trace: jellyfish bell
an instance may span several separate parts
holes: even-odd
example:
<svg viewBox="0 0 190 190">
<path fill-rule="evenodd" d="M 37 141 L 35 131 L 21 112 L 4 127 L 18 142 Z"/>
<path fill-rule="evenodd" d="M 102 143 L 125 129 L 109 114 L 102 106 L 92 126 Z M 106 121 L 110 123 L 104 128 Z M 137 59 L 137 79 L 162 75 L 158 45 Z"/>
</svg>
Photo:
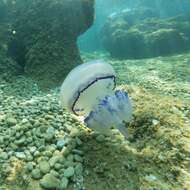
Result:
<svg viewBox="0 0 190 190">
<path fill-rule="evenodd" d="M 61 87 L 61 97 L 60 95 L 61 105 L 64 107 L 68 110 L 79 116 L 80 115 L 87 116 L 100 99 L 109 94 L 113 93 L 113 91 L 115 87 L 115 72 L 112 67 L 108 64 L 101 60 L 95 60 L 97 61 L 93 61 L 86 63 L 82 64 L 72 70 L 68 75 L 64 81 Z"/>
<path fill-rule="evenodd" d="M 78 116 L 84 116 L 84 121 L 86 126 L 94 130 L 105 131 L 109 128 L 114 127 L 118 128 L 123 135 L 127 138 L 127 131 L 124 122 L 130 121 L 132 114 L 132 109 L 131 102 L 129 98 L 127 93 L 123 91 L 114 91 L 115 87 L 115 81 L 116 75 L 114 70 L 112 66 L 102 60 L 97 60 L 82 64 L 73 69 L 68 75 L 64 81 L 61 87 L 61 93 L 60 97 L 61 105 L 71 112 Z"/>
</svg>

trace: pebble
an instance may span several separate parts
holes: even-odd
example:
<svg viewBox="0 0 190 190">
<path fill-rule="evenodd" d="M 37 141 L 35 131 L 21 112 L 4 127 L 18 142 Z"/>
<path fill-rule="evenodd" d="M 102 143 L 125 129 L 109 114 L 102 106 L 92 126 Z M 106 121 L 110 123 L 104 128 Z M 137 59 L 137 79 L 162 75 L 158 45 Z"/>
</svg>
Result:
<svg viewBox="0 0 190 190">
<path fill-rule="evenodd" d="M 60 186 L 60 190 L 62 190 L 67 189 L 67 188 L 69 181 L 66 177 L 64 177 L 61 179 Z"/>
<path fill-rule="evenodd" d="M 33 172 L 31 173 L 33 178 L 36 179 L 40 179 L 41 178 L 41 174 L 40 169 L 37 168 L 31 171 Z"/>
<path fill-rule="evenodd" d="M 35 154 L 33 153 L 38 149 L 34 146 L 30 147 L 29 146 L 29 150 L 31 154 Z"/>
<path fill-rule="evenodd" d="M 7 160 L 8 158 L 8 154 L 5 152 L 0 152 L 0 160 Z"/>
<path fill-rule="evenodd" d="M 83 162 L 83 158 L 80 156 L 76 154 L 74 156 L 74 160 L 78 162 Z"/>
<path fill-rule="evenodd" d="M 78 146 L 82 145 L 82 142 L 77 136 L 76 141 L 77 145 L 80 145 Z"/>
<path fill-rule="evenodd" d="M 30 161 L 28 164 L 27 162 L 26 168 L 28 171 L 32 171 L 33 169 L 33 165 Z"/>
<path fill-rule="evenodd" d="M 15 118 L 11 117 L 8 117 L 10 118 L 6 118 L 8 119 L 6 120 L 8 125 L 11 126 L 13 126 L 17 124 L 17 120 Z"/>
<path fill-rule="evenodd" d="M 0 136 L 0 144 L 3 144 L 4 142 L 4 137 L 2 136 Z"/>
<path fill-rule="evenodd" d="M 54 166 L 55 170 L 60 170 L 62 167 L 63 166 L 59 163 L 56 163 Z"/>
<path fill-rule="evenodd" d="M 151 182 L 152 181 L 158 180 L 157 179 L 157 177 L 151 174 L 150 175 L 146 175 L 145 178 L 146 180 Z"/>
<path fill-rule="evenodd" d="M 73 149 L 72 152 L 79 155 L 83 155 L 85 153 L 82 151 L 77 149 Z"/>
<path fill-rule="evenodd" d="M 74 127 L 73 126 L 70 132 L 70 137 L 77 137 L 80 133 L 79 129 L 78 129 Z"/>
<path fill-rule="evenodd" d="M 62 149 L 65 145 L 65 143 L 66 145 L 65 140 L 61 139 L 59 140 L 58 140 L 56 145 L 58 149 Z"/>
<path fill-rule="evenodd" d="M 105 136 L 101 134 L 96 137 L 96 141 L 102 143 L 100 142 L 104 142 L 105 138 Z"/>
<path fill-rule="evenodd" d="M 73 161 L 67 160 L 64 162 L 64 166 L 68 167 L 73 166 L 75 165 Z"/>
<path fill-rule="evenodd" d="M 44 174 L 47 174 L 50 170 L 50 166 L 48 162 L 49 161 L 40 161 L 39 163 L 39 167 L 40 171 Z"/>
<path fill-rule="evenodd" d="M 73 176 L 74 174 L 74 169 L 71 165 L 71 167 L 68 167 L 64 172 L 64 177 L 67 177 L 68 178 Z"/>
<path fill-rule="evenodd" d="M 67 147 L 63 147 L 62 151 L 61 151 L 63 155 L 64 156 L 65 156 L 69 155 L 70 151 L 71 150 Z"/>
<path fill-rule="evenodd" d="M 46 133 L 44 137 L 47 142 L 51 142 L 52 141 L 54 137 L 54 133 L 47 133 L 47 135 Z"/>
<path fill-rule="evenodd" d="M 50 166 L 53 167 L 54 167 L 55 164 L 59 161 L 60 157 L 58 156 L 53 156 L 49 161 Z"/>
<path fill-rule="evenodd" d="M 43 188 L 48 189 L 59 189 L 60 185 L 60 180 L 55 177 L 55 176 L 51 174 L 47 174 L 44 176 L 43 177 L 40 181 L 40 184 Z"/>
<path fill-rule="evenodd" d="M 20 159 L 24 159 L 22 160 L 26 159 L 26 156 L 24 152 L 15 152 L 15 156 Z"/>
<path fill-rule="evenodd" d="M 16 143 L 14 144 L 19 145 L 23 145 L 25 143 L 26 139 L 27 138 L 23 137 L 18 140 L 14 142 Z"/>
<path fill-rule="evenodd" d="M 75 173 L 77 176 L 81 176 L 83 172 L 83 167 L 81 163 L 78 163 L 75 167 Z"/>
<path fill-rule="evenodd" d="M 43 190 L 38 181 L 36 180 L 31 180 L 28 185 L 27 189 L 25 190 Z"/>
<path fill-rule="evenodd" d="M 153 118 L 152 123 L 154 126 L 159 124 L 160 122 L 158 120 L 154 119 Z"/>
<path fill-rule="evenodd" d="M 57 171 L 53 170 L 51 170 L 50 173 L 51 174 L 56 177 L 58 178 L 59 177 L 59 173 Z"/>
</svg>

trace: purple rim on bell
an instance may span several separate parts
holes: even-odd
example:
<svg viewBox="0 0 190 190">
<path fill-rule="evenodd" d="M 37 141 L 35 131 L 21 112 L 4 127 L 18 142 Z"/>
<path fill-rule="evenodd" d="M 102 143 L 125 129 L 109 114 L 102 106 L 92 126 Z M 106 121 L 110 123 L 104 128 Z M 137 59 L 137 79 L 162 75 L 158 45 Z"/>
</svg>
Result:
<svg viewBox="0 0 190 190">
<path fill-rule="evenodd" d="M 78 92 L 75 100 L 72 105 L 72 112 L 76 115 L 78 116 L 79 114 L 78 115 L 74 108 L 76 104 L 79 99 L 81 94 L 91 86 L 95 83 L 99 81 L 99 80 L 110 79 L 108 78 L 113 79 L 114 83 L 113 91 L 115 89 L 116 85 L 116 77 L 113 75 L 109 75 L 111 76 L 99 77 L 97 78 L 91 82 L 84 88 Z"/>
</svg>

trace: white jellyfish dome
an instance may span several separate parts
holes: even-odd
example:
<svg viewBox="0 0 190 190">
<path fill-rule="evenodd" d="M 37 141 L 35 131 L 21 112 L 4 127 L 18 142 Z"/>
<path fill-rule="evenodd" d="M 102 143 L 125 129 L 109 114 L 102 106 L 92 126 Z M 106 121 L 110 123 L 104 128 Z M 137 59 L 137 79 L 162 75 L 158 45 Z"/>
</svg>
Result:
<svg viewBox="0 0 190 190">
<path fill-rule="evenodd" d="M 131 120 L 132 112 L 132 105 L 127 93 L 124 91 L 114 91 L 115 87 L 116 74 L 112 66 L 109 64 L 101 60 L 93 61 L 79 65 L 70 72 L 64 81 L 61 87 L 61 92 L 60 97 L 61 105 L 69 111 L 73 113 L 78 116 L 85 116 L 84 122 L 89 128 L 97 130 L 102 131 L 111 127 L 115 127 L 119 129 L 122 134 L 127 138 L 127 131 L 124 122 L 127 122 Z"/>
<path fill-rule="evenodd" d="M 82 64 L 72 70 L 68 75 L 63 83 L 61 87 L 61 105 L 70 111 L 77 115 L 88 115 L 93 108 L 98 102 L 101 98 L 105 97 L 108 94 L 113 93 L 113 91 L 115 87 L 115 72 L 112 67 L 112 66 L 108 64 L 101 60 L 95 60 L 97 61 L 93 61 L 86 63 Z"/>
</svg>

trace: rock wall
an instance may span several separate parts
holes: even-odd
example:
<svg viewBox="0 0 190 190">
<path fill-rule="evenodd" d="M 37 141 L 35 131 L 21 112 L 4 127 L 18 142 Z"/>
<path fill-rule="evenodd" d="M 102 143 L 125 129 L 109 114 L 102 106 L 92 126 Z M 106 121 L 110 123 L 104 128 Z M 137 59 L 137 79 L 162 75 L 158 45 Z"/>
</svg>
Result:
<svg viewBox="0 0 190 190">
<path fill-rule="evenodd" d="M 48 88 L 56 86 L 60 84 L 71 69 L 82 62 L 76 43 L 77 37 L 87 30 L 92 25 L 94 17 L 94 0 L 42 0 L 30 0 L 26 1 L 20 0 L 12 1 L 8 1 L 9 7 L 9 20 L 11 27 L 11 31 L 8 42 L 8 53 L 23 69 L 26 74 L 36 80 L 41 87 Z"/>
<path fill-rule="evenodd" d="M 140 9 L 133 9 L 128 11 L 124 11 L 112 16 L 108 18 L 102 30 L 101 34 L 102 38 L 102 42 L 106 50 L 110 53 L 112 57 L 123 59 L 134 59 L 151 57 L 167 55 L 182 52 L 190 49 L 190 15 L 186 14 L 170 18 L 164 19 L 160 19 L 159 15 L 152 10 L 148 8 L 142 8 Z"/>
</svg>

